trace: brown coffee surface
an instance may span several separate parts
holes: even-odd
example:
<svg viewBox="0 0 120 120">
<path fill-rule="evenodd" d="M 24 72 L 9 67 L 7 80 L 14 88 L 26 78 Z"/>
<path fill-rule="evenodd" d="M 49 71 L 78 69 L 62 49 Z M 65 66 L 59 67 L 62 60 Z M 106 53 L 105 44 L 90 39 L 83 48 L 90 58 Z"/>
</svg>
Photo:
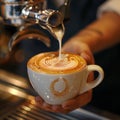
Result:
<svg viewBox="0 0 120 120">
<path fill-rule="evenodd" d="M 48 53 L 43 53 L 33 56 L 28 62 L 27 66 L 33 70 L 37 72 L 43 73 L 58 74 L 70 73 L 74 72 L 79 71 L 85 67 L 86 66 L 86 62 L 83 58 L 78 55 L 67 53 L 62 53 L 61 58 L 60 60 L 59 57 L 59 56 L 57 52 L 46 52 Z"/>
</svg>

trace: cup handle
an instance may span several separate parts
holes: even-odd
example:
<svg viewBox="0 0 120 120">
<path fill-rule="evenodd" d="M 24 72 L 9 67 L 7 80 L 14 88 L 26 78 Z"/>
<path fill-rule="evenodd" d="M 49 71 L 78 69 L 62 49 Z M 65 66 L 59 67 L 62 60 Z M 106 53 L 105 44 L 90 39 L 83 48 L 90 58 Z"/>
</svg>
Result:
<svg viewBox="0 0 120 120">
<path fill-rule="evenodd" d="M 88 75 L 87 76 L 88 78 L 89 73 L 93 71 L 97 71 L 98 73 L 98 75 L 96 79 L 90 82 L 88 82 L 84 81 L 86 82 L 84 87 L 80 90 L 80 94 L 81 94 L 93 88 L 94 88 L 101 83 L 104 77 L 104 72 L 102 68 L 100 66 L 96 65 L 88 65 L 87 68 Z"/>
</svg>

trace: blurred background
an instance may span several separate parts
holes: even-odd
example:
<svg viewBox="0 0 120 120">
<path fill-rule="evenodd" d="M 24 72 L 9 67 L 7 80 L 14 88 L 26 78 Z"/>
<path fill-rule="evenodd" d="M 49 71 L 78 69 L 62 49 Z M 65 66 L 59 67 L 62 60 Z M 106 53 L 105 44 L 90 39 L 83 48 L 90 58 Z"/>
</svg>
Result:
<svg viewBox="0 0 120 120">
<path fill-rule="evenodd" d="M 0 44 L 0 106 L 1 110 L 0 113 L 1 119 L 9 120 L 18 119 L 26 119 L 32 120 L 36 119 L 40 120 L 44 119 L 46 120 L 55 118 L 55 120 L 59 119 L 81 119 L 76 117 L 77 116 L 82 113 L 82 117 L 89 120 L 91 116 L 92 120 L 102 119 L 100 120 L 107 119 L 102 117 L 110 118 L 115 120 L 120 119 L 119 114 L 120 116 L 120 106 L 117 104 L 120 100 L 119 89 L 120 91 L 120 78 L 119 74 L 120 62 L 120 46 L 119 44 L 113 47 L 101 52 L 94 55 L 95 57 L 96 64 L 100 65 L 104 69 L 105 75 L 104 81 L 97 87 L 93 91 L 93 97 L 91 102 L 87 105 L 83 107 L 81 111 L 76 111 L 64 116 L 58 114 L 54 114 L 47 112 L 39 110 L 35 105 L 34 101 L 34 97 L 37 93 L 36 94 L 29 82 L 26 69 L 26 65 L 29 58 L 38 53 L 50 51 L 54 51 L 58 50 L 59 46 L 58 41 L 45 29 L 33 21 L 29 23 L 27 20 L 27 22 L 21 18 L 21 10 L 29 4 L 30 0 L 0 0 Z M 63 3 L 68 2 L 68 5 L 60 3 L 55 0 L 36 0 L 40 5 L 40 10 L 42 11 L 48 8 L 55 10 L 60 10 L 64 13 L 64 17 L 65 33 L 63 40 L 63 44 L 72 36 L 80 30 L 87 26 L 91 22 L 96 19 L 96 15 L 98 7 L 106 0 L 74 0 L 68 1 L 63 0 Z M 10 41 L 17 41 L 12 47 L 12 51 L 9 51 L 8 45 Z M 37 118 L 30 118 L 25 116 L 31 116 L 30 111 L 36 114 Z M 45 118 L 44 114 L 52 117 Z M 46 46 L 46 43 L 51 46 Z M 18 40 L 12 40 L 16 38 Z M 30 3 L 33 5 L 34 2 Z M 57 116 L 57 118 L 54 117 Z"/>
</svg>

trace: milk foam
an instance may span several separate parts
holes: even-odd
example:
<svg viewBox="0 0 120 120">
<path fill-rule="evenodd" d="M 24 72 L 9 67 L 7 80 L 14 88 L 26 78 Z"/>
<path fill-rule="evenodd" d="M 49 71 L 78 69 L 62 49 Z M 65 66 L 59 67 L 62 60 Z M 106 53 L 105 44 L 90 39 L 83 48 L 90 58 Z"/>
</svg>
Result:
<svg viewBox="0 0 120 120">
<path fill-rule="evenodd" d="M 53 74 L 56 73 L 54 74 L 63 73 L 69 73 L 81 70 L 86 64 L 85 60 L 79 56 L 78 55 L 70 54 L 63 54 L 62 52 L 61 56 L 62 55 L 61 59 L 59 59 L 59 54 L 55 52 L 56 53 L 52 52 L 47 52 L 49 53 L 45 53 L 39 54 L 31 58 L 28 63 L 29 68 L 30 68 L 35 71 L 45 73 L 49 73 Z"/>
<path fill-rule="evenodd" d="M 67 54 L 65 55 L 62 54 L 61 59 L 58 58 L 58 56 L 50 57 L 46 57 L 42 59 L 39 63 L 40 66 L 45 67 L 48 69 L 55 70 L 67 70 L 72 69 L 78 66 L 79 62 L 78 64 L 78 60 L 77 62 L 74 58 L 70 57 L 69 59 L 69 56 Z"/>
</svg>

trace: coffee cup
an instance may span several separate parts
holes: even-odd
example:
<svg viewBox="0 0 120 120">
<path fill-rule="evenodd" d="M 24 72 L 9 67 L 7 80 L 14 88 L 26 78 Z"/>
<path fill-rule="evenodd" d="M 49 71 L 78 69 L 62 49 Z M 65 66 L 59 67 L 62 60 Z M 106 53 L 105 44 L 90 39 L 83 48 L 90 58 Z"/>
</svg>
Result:
<svg viewBox="0 0 120 120">
<path fill-rule="evenodd" d="M 80 56 L 75 54 L 67 53 L 62 53 L 61 58 L 59 58 L 59 53 L 55 52 L 44 52 L 46 53 L 41 53 L 34 56 L 28 61 L 27 66 L 28 76 L 31 83 L 36 92 L 43 98 L 46 103 L 54 105 L 62 104 L 65 101 L 70 99 L 87 91 L 94 88 L 99 85 L 102 81 L 104 77 L 104 72 L 102 68 L 98 65 L 87 65 L 86 61 Z M 89 74 L 94 71 L 98 72 L 98 76 L 93 81 L 89 82 L 87 80 Z"/>
</svg>

